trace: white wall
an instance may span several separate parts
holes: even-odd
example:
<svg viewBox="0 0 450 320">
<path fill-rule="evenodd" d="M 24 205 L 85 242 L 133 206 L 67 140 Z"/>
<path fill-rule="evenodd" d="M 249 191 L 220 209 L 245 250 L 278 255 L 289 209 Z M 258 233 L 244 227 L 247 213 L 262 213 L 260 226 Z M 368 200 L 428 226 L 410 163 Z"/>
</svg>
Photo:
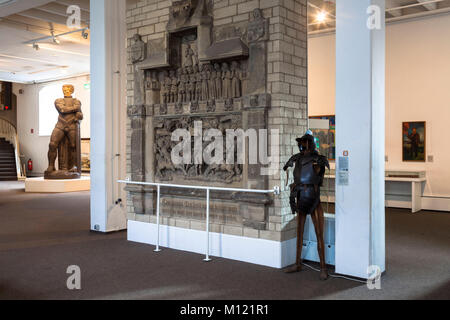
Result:
<svg viewBox="0 0 450 320">
<path fill-rule="evenodd" d="M 389 170 L 426 170 L 428 179 L 425 189 L 425 196 L 435 196 L 450 197 L 450 151 L 447 147 L 450 136 L 449 124 L 450 112 L 450 14 L 387 25 L 386 46 L 386 153 L 389 159 L 385 167 Z M 309 115 L 326 115 L 335 114 L 335 102 L 336 70 L 335 57 L 335 34 L 309 37 Z M 427 155 L 434 155 L 434 163 L 402 163 L 402 125 L 403 121 L 427 121 Z"/>
<path fill-rule="evenodd" d="M 42 175 L 48 167 L 47 153 L 50 140 L 50 136 L 39 136 L 39 92 L 44 86 L 55 84 L 72 84 L 75 88 L 74 96 L 81 101 L 84 118 L 81 125 L 81 138 L 90 138 L 90 90 L 84 89 L 84 84 L 89 83 L 89 76 L 83 76 L 74 78 L 58 81 L 30 85 L 18 84 L 13 84 L 13 91 L 17 96 L 18 111 L 17 118 L 17 125 L 21 155 L 25 155 L 24 161 L 33 160 L 33 174 Z M 53 119 L 47 119 L 56 126 L 57 118 Z M 24 90 L 23 94 L 19 94 L 20 89 Z M 61 97 L 63 97 L 62 88 L 61 90 Z M 34 133 L 30 133 L 33 128 Z"/>
</svg>

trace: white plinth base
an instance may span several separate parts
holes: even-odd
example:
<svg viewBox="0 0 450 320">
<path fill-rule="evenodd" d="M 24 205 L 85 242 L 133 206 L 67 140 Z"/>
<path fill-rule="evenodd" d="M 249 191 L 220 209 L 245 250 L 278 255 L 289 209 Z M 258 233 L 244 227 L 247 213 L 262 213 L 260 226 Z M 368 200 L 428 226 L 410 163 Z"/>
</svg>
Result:
<svg viewBox="0 0 450 320">
<path fill-rule="evenodd" d="M 90 191 L 90 177 L 86 176 L 82 176 L 80 179 L 74 180 L 46 180 L 43 178 L 27 178 L 25 181 L 25 191 L 28 193 L 66 193 L 73 192 Z"/>
<path fill-rule="evenodd" d="M 273 268 L 282 268 L 290 263 L 283 261 L 282 252 L 285 246 L 279 242 L 241 237 L 215 233 L 210 233 L 210 253 L 211 257 L 218 257 L 272 267 Z M 160 245 L 162 249 L 167 248 L 184 251 L 197 253 L 206 255 L 206 239 L 205 232 L 162 225 L 160 227 Z M 157 239 L 157 224 L 144 223 L 130 220 L 128 223 L 128 241 L 153 245 L 156 245 Z"/>
<path fill-rule="evenodd" d="M 286 267 L 295 263 L 296 255 L 296 239 L 292 239 L 288 241 L 280 242 L 214 233 L 210 233 L 210 256 L 240 261 L 279 269 Z M 162 225 L 160 227 L 160 247 L 202 254 L 206 255 L 206 233 L 203 231 L 192 230 Z M 157 225 L 155 224 L 128 220 L 128 241 L 153 245 L 156 245 L 157 239 Z M 317 250 L 317 244 L 312 237 L 306 237 L 309 239 L 304 241 L 303 258 L 310 261 L 319 261 Z M 329 237 L 332 244 L 327 242 L 326 258 L 328 264 L 334 265 L 334 231 Z M 332 218 L 326 218 L 326 228 L 334 227 L 334 217 Z M 306 236 L 313 227 L 312 226 L 304 231 Z"/>
</svg>

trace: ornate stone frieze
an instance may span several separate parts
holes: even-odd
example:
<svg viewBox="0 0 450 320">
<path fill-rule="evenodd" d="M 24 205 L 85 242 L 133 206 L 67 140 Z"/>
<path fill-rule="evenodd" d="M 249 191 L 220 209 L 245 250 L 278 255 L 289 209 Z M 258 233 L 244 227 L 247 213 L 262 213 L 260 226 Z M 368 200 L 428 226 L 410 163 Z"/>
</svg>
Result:
<svg viewBox="0 0 450 320">
<path fill-rule="evenodd" d="M 254 11 L 250 22 L 246 21 L 214 27 L 213 18 L 213 0 L 183 0 L 172 2 L 164 37 L 148 40 L 147 44 L 139 34 L 135 35 L 129 51 L 134 77 L 133 81 L 134 105 L 128 107 L 128 115 L 131 121 L 131 178 L 135 181 L 155 181 L 188 184 L 265 188 L 267 179 L 259 175 L 259 165 L 225 164 L 228 151 L 224 151 L 224 164 L 207 164 L 205 160 L 199 164 L 195 161 L 195 121 L 202 121 L 202 130 L 214 129 L 222 133 L 223 145 L 226 146 L 226 130 L 267 128 L 267 109 L 271 106 L 270 97 L 267 93 L 267 41 L 269 37 L 268 21 L 259 9 Z M 264 229 L 266 221 L 266 206 L 271 203 L 268 195 L 252 195 L 236 193 L 213 193 L 211 195 L 212 206 L 217 205 L 217 215 L 224 223 Z M 204 191 L 168 189 L 163 191 L 167 197 L 166 202 L 167 208 L 162 211 L 195 217 L 195 201 L 204 201 Z M 189 132 L 192 144 L 192 164 L 177 164 L 173 162 L 172 151 L 180 142 L 172 142 L 172 135 L 178 129 L 185 129 Z M 134 209 L 136 214 L 154 214 L 154 189 L 128 186 Z M 212 144 L 201 139 L 202 151 Z M 237 147 L 234 156 L 237 161 Z"/>
<path fill-rule="evenodd" d="M 236 115 L 206 117 L 208 118 L 201 117 L 197 118 L 193 117 L 187 117 L 171 119 L 156 119 L 154 125 L 155 129 L 155 146 L 154 151 L 156 158 L 155 170 L 157 178 L 162 181 L 172 181 L 175 177 L 188 180 L 200 181 L 219 182 L 228 184 L 242 180 L 243 167 L 239 164 L 227 165 L 229 164 L 196 164 L 174 165 L 172 161 L 171 154 L 174 146 L 180 142 L 172 142 L 172 133 L 178 129 L 186 129 L 193 134 L 195 121 L 202 121 L 203 130 L 216 129 L 222 133 L 224 141 L 224 145 L 226 145 L 226 130 L 231 129 L 238 129 L 242 127 L 242 115 L 234 114 Z M 204 143 L 203 147 L 206 147 L 209 143 Z M 194 141 L 195 137 L 190 139 Z M 194 149 L 191 153 L 194 154 Z M 224 163 L 226 162 L 224 157 Z"/>
</svg>

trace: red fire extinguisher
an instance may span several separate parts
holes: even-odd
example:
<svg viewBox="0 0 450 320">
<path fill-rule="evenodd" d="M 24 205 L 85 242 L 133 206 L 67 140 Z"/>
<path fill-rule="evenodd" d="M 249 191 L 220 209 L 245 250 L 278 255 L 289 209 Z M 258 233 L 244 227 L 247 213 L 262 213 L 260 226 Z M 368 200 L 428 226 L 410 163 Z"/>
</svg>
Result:
<svg viewBox="0 0 450 320">
<path fill-rule="evenodd" d="M 28 162 L 28 171 L 33 171 L 33 163 L 31 159 L 29 159 Z"/>
</svg>

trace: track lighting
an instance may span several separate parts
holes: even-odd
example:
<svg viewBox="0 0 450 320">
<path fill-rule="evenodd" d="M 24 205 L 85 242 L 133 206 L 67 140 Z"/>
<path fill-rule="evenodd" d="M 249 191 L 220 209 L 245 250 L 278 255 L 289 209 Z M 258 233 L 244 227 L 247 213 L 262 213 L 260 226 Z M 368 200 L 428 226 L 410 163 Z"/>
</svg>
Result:
<svg viewBox="0 0 450 320">
<path fill-rule="evenodd" d="M 49 40 L 56 44 L 60 44 L 60 40 L 59 39 L 60 37 L 75 33 L 81 32 L 81 36 L 85 39 L 87 40 L 89 37 L 89 28 L 87 27 L 83 29 L 80 29 L 60 34 L 54 34 L 54 30 L 51 30 L 51 35 L 49 36 L 44 37 L 36 39 L 29 40 L 23 43 L 26 44 L 33 44 L 33 46 L 36 50 L 35 44 L 39 42 L 46 42 Z"/>
<path fill-rule="evenodd" d="M 54 34 L 53 30 L 51 33 L 52 35 L 52 40 L 54 44 L 58 44 L 58 45 L 60 44 L 60 40 L 58 39 L 57 38 Z"/>
<path fill-rule="evenodd" d="M 82 31 L 82 36 L 84 39 L 88 39 L 89 35 L 89 33 L 85 30 Z"/>
</svg>

